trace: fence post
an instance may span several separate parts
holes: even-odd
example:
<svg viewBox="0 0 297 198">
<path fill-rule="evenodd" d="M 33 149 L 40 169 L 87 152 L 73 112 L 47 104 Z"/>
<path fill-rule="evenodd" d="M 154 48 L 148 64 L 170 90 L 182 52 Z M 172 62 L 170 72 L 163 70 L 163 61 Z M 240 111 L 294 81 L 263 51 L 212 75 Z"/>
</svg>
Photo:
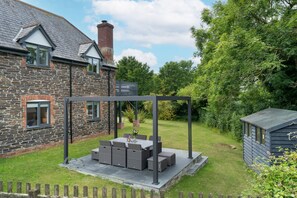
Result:
<svg viewBox="0 0 297 198">
<path fill-rule="evenodd" d="M 54 185 L 54 196 L 59 197 L 59 185 Z"/>
<path fill-rule="evenodd" d="M 22 183 L 21 182 L 17 182 L 17 193 L 22 193 Z"/>
<path fill-rule="evenodd" d="M 77 185 L 76 184 L 73 188 L 73 196 L 77 198 L 79 195 L 79 190 Z"/>
<path fill-rule="evenodd" d="M 122 198 L 126 198 L 126 189 L 122 189 Z"/>
<path fill-rule="evenodd" d="M 98 188 L 97 187 L 93 187 L 93 198 L 98 198 Z"/>
<path fill-rule="evenodd" d="M 83 197 L 86 198 L 88 197 L 88 188 L 89 187 L 85 186 L 83 188 Z"/>
<path fill-rule="evenodd" d="M 151 190 L 150 193 L 150 198 L 154 198 L 154 190 Z"/>
<path fill-rule="evenodd" d="M 31 184 L 30 183 L 26 183 L 26 193 L 28 194 L 31 189 Z"/>
<path fill-rule="evenodd" d="M 200 192 L 198 197 L 201 198 L 203 198 L 204 197 L 202 192 Z"/>
<path fill-rule="evenodd" d="M 48 196 L 50 195 L 50 185 L 49 184 L 45 184 L 45 195 Z"/>
<path fill-rule="evenodd" d="M 194 193 L 193 192 L 189 192 L 188 197 L 189 198 L 194 198 Z"/>
<path fill-rule="evenodd" d="M 145 192 L 142 188 L 141 191 L 141 198 L 145 198 Z"/>
<path fill-rule="evenodd" d="M 13 187 L 12 182 L 8 182 L 7 188 L 7 192 L 10 193 L 12 193 L 12 185 Z"/>
<path fill-rule="evenodd" d="M 107 198 L 107 191 L 106 187 L 103 187 L 102 190 L 102 198 Z"/>
<path fill-rule="evenodd" d="M 34 190 L 29 190 L 28 194 L 28 198 L 38 198 L 38 193 L 39 195 L 40 191 L 36 189 Z"/>
<path fill-rule="evenodd" d="M 211 192 L 208 197 L 211 198 L 213 198 L 213 196 Z"/>
<path fill-rule="evenodd" d="M 164 198 L 165 196 L 165 191 L 160 191 L 160 198 Z"/>
<path fill-rule="evenodd" d="M 135 189 L 131 189 L 131 198 L 136 198 L 136 190 Z"/>
<path fill-rule="evenodd" d="M 116 188 L 112 188 L 112 198 L 117 198 L 117 193 Z"/>
<path fill-rule="evenodd" d="M 41 184 L 36 184 L 35 187 L 35 189 L 39 191 L 40 194 L 41 190 Z"/>
<path fill-rule="evenodd" d="M 0 181 L 0 192 L 3 192 L 3 181 Z"/>
<path fill-rule="evenodd" d="M 179 192 L 179 198 L 183 198 L 184 197 L 183 192 Z"/>
<path fill-rule="evenodd" d="M 64 197 L 69 197 L 69 186 L 68 185 L 64 185 Z"/>
</svg>

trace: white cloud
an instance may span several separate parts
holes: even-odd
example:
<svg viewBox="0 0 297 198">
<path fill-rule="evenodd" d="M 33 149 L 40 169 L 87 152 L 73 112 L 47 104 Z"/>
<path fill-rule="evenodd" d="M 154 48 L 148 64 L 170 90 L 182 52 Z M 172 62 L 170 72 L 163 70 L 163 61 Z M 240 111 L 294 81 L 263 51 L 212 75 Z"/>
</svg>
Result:
<svg viewBox="0 0 297 198">
<path fill-rule="evenodd" d="M 192 57 L 190 60 L 192 61 L 194 66 L 196 66 L 201 63 L 201 57 Z"/>
<path fill-rule="evenodd" d="M 115 59 L 116 63 L 117 62 L 124 57 L 131 56 L 135 57 L 136 60 L 143 63 L 147 63 L 147 65 L 151 67 L 151 69 L 155 70 L 159 68 L 155 68 L 155 67 L 157 64 L 157 59 L 155 55 L 153 53 L 149 52 L 145 52 L 141 51 L 142 50 L 128 48 L 128 49 L 123 50 L 120 55 L 115 55 L 114 59 Z"/>
<path fill-rule="evenodd" d="M 144 46 L 150 46 L 156 44 L 176 44 L 182 46 L 194 47 L 194 41 L 191 37 L 190 28 L 193 26 L 199 26 L 201 22 L 201 11 L 207 6 L 200 0 L 148 0 L 144 1 L 128 0 L 92 0 L 93 11 L 95 16 L 110 16 L 117 24 L 114 31 L 116 40 L 132 41 Z"/>
</svg>

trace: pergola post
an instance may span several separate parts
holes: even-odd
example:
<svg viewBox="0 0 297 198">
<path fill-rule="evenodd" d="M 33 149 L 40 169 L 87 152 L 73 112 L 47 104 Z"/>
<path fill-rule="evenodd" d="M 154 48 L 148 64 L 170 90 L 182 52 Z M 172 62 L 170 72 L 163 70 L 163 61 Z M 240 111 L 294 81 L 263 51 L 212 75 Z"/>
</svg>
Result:
<svg viewBox="0 0 297 198">
<path fill-rule="evenodd" d="M 161 100 L 183 100 L 188 102 L 188 158 L 192 159 L 192 127 L 191 104 L 191 98 L 186 96 L 97 96 L 95 97 L 91 96 L 86 97 L 66 97 L 64 100 L 64 165 L 69 163 L 68 159 L 69 154 L 68 145 L 68 134 L 69 130 L 68 115 L 68 102 L 82 102 L 86 101 L 105 102 L 114 102 L 114 123 L 115 127 L 114 132 L 114 137 L 116 138 L 118 137 L 117 124 L 117 102 L 128 101 L 152 101 L 153 109 L 153 151 L 153 184 L 157 185 L 159 184 L 158 179 L 158 148 L 157 150 L 158 144 L 158 101 Z M 108 123 L 110 124 L 110 118 Z"/>
<path fill-rule="evenodd" d="M 158 101 L 157 96 L 153 99 L 152 103 L 153 101 L 153 184 L 157 185 L 158 183 L 159 185 L 158 178 L 158 152 L 157 148 L 158 144 Z"/>
<path fill-rule="evenodd" d="M 193 158 L 192 155 L 192 123 L 191 108 L 191 99 L 188 99 L 188 158 L 192 159 Z"/>
<path fill-rule="evenodd" d="M 68 100 L 66 97 L 64 100 L 64 164 L 68 164 Z"/>
<path fill-rule="evenodd" d="M 114 101 L 114 138 L 117 138 L 118 137 L 117 122 L 117 101 Z"/>
</svg>

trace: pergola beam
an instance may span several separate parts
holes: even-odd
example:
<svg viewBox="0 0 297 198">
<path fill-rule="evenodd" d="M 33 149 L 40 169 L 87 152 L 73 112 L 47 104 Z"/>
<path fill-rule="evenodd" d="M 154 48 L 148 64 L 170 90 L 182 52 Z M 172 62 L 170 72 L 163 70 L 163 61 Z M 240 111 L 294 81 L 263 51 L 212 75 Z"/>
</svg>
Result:
<svg viewBox="0 0 297 198">
<path fill-rule="evenodd" d="M 114 136 L 116 139 L 118 135 L 117 130 L 117 102 L 128 101 L 152 101 L 153 105 L 153 164 L 153 184 L 158 184 L 158 153 L 157 149 L 158 143 L 158 101 L 171 100 L 169 101 L 182 100 L 186 100 L 188 103 L 188 158 L 192 159 L 192 128 L 191 105 L 191 97 L 183 96 L 87 96 L 83 97 L 65 97 L 64 100 L 64 164 L 69 164 L 68 155 L 69 157 L 68 144 L 68 103 L 73 102 L 83 102 L 87 101 L 92 102 L 114 102 Z"/>
</svg>

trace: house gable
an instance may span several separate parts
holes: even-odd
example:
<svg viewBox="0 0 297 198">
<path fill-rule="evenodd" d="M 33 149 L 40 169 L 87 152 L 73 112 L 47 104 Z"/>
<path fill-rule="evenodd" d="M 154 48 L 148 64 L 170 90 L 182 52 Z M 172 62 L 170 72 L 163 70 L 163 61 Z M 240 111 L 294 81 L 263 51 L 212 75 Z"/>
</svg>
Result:
<svg viewBox="0 0 297 198">
<path fill-rule="evenodd" d="M 98 52 L 95 48 L 94 46 L 91 46 L 89 50 L 87 51 L 86 56 L 92 57 L 96 58 L 101 59 L 101 58 Z"/>
<path fill-rule="evenodd" d="M 43 46 L 53 48 L 51 49 L 55 49 L 56 46 L 46 32 L 42 26 L 42 25 L 39 24 L 31 26 L 22 28 L 16 36 L 14 40 L 20 44 L 22 45 L 24 43 L 29 43 Z"/>
<path fill-rule="evenodd" d="M 96 43 L 94 42 L 96 41 L 91 41 L 93 42 L 81 44 L 79 48 L 79 55 L 82 57 L 90 57 L 97 58 L 101 60 L 103 59 L 103 56 Z"/>
</svg>

